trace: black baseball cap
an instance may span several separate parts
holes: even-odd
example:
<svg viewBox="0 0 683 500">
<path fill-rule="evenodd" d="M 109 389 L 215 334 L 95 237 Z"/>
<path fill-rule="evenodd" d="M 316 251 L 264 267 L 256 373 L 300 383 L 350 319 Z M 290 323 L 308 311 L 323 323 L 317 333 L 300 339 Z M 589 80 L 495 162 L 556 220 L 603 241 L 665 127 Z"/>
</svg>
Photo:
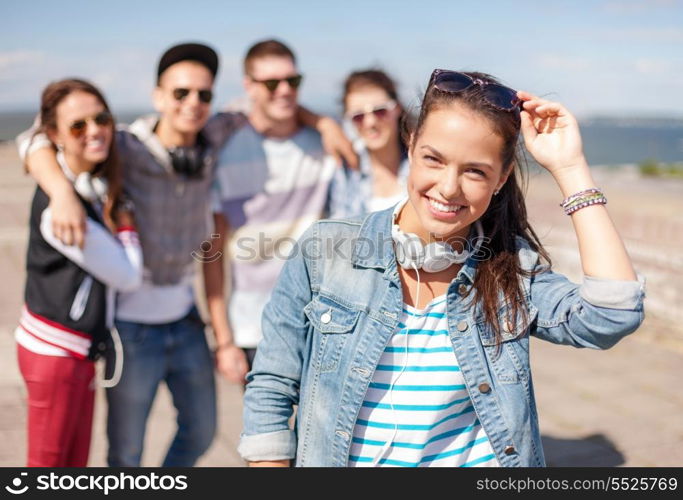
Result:
<svg viewBox="0 0 683 500">
<path fill-rule="evenodd" d="M 219 62 L 217 53 L 210 47 L 206 45 L 198 43 L 184 43 L 170 47 L 160 58 L 157 70 L 157 84 L 161 75 L 168 67 L 179 62 L 188 60 L 197 62 L 205 66 L 212 74 L 215 79 L 217 73 Z"/>
</svg>

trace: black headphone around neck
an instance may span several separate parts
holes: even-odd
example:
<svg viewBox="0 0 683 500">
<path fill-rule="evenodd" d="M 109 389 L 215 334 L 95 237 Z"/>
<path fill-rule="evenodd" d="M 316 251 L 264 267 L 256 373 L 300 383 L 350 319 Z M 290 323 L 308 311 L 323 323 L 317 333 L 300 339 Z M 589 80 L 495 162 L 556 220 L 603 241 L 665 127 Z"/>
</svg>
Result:
<svg viewBox="0 0 683 500">
<path fill-rule="evenodd" d="M 209 160 L 207 153 L 208 147 L 206 139 L 201 134 L 197 134 L 196 144 L 192 146 L 180 146 L 167 149 L 171 159 L 172 166 L 175 172 L 187 178 L 194 179 L 202 177 L 204 168 Z"/>
</svg>

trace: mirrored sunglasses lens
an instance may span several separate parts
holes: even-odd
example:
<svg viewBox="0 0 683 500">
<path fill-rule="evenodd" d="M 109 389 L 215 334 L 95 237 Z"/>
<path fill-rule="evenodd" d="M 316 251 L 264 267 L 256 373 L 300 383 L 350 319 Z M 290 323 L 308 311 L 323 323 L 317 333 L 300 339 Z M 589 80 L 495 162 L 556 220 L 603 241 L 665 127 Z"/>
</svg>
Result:
<svg viewBox="0 0 683 500">
<path fill-rule="evenodd" d="M 518 106 L 519 100 L 517 97 L 516 92 L 510 88 L 494 84 L 490 84 L 485 89 L 485 94 L 488 101 L 493 105 L 501 109 L 508 110 L 513 110 Z"/>
<path fill-rule="evenodd" d="M 441 72 L 435 76 L 434 85 L 437 89 L 446 92 L 458 92 L 464 90 L 472 85 L 473 81 L 465 75 L 454 72 Z"/>
<path fill-rule="evenodd" d="M 377 108 L 373 110 L 373 112 L 374 116 L 378 119 L 383 119 L 387 117 L 388 113 L 388 109 L 385 107 L 380 107 L 382 108 Z"/>
<path fill-rule="evenodd" d="M 357 114 L 353 114 L 350 118 L 353 123 L 358 126 L 362 125 L 364 118 L 365 114 L 363 113 L 358 113 Z"/>
<path fill-rule="evenodd" d="M 80 120 L 75 122 L 70 126 L 70 132 L 73 137 L 77 138 L 81 136 L 85 133 L 86 125 L 86 121 L 84 120 Z"/>
</svg>

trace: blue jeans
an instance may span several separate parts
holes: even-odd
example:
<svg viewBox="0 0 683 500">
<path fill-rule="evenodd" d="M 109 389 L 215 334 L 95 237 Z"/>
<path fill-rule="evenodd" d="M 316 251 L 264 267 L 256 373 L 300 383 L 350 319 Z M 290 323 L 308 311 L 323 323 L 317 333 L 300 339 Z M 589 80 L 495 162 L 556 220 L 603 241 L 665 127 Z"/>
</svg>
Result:
<svg viewBox="0 0 683 500">
<path fill-rule="evenodd" d="M 107 433 L 109 443 L 108 460 L 109 466 L 139 466 L 142 454 L 146 422 L 160 382 L 165 381 L 171 393 L 177 413 L 178 429 L 162 466 L 193 466 L 196 461 L 209 447 L 214 437 L 216 426 L 216 399 L 212 357 L 205 338 L 204 325 L 197 311 L 194 307 L 186 317 L 171 323 L 150 325 L 118 320 L 116 325 L 123 344 L 124 358 L 122 377 L 117 386 L 107 389 L 108 411 Z"/>
</svg>

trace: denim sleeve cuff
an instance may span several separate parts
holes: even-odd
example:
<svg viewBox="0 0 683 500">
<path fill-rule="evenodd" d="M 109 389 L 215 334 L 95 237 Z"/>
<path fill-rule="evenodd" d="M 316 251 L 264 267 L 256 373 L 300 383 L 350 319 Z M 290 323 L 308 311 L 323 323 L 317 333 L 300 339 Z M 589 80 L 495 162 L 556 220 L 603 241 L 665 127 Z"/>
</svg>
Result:
<svg viewBox="0 0 683 500">
<path fill-rule="evenodd" d="M 238 452 L 245 461 L 267 461 L 291 459 L 295 457 L 296 447 L 296 442 L 295 433 L 290 430 L 282 430 L 273 432 L 251 435 L 242 435 L 240 441 L 238 448 Z"/>
<path fill-rule="evenodd" d="M 637 273 L 637 280 L 633 281 L 627 280 L 617 280 L 593 277 L 585 275 L 583 283 L 580 289 L 580 296 L 589 303 L 595 306 L 616 309 L 629 310 L 633 310 L 640 304 L 645 293 L 645 277 Z"/>
</svg>

